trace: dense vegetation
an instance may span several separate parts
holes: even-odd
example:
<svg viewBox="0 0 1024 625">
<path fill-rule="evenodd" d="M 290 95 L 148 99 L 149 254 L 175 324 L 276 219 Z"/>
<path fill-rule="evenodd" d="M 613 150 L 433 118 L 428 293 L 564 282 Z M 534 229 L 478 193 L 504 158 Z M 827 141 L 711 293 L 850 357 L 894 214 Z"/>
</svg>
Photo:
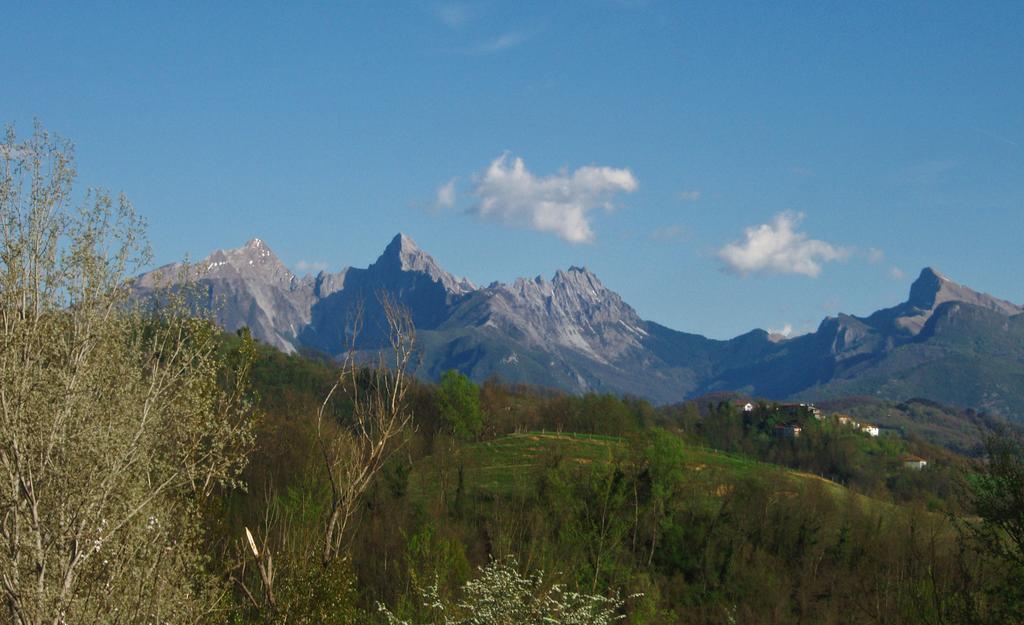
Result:
<svg viewBox="0 0 1024 625">
<path fill-rule="evenodd" d="M 933 445 L 894 434 L 872 437 L 828 418 L 819 421 L 808 413 L 796 417 L 804 428 L 800 438 L 776 437 L 773 426 L 795 418 L 764 402 L 748 414 L 733 402 L 693 403 L 657 409 L 642 401 L 603 395 L 572 396 L 490 381 L 479 387 L 453 372 L 438 386 L 416 383 L 409 396 L 417 427 L 365 496 L 349 559 L 327 570 L 318 561 L 280 561 L 281 586 L 294 592 L 292 617 L 317 606 L 307 602 L 309 589 L 320 589 L 340 610 L 337 622 L 374 622 L 381 604 L 413 622 L 424 622 L 423 590 L 435 584 L 438 596 L 453 599 L 481 565 L 513 556 L 524 571 L 546 571 L 546 582 L 596 594 L 616 593 L 625 599 L 629 623 L 829 623 L 999 622 L 1015 604 L 998 588 L 1006 581 L 1006 563 L 981 547 L 971 529 L 972 495 L 964 478 L 976 468 L 969 459 Z M 249 492 L 229 494 L 210 539 L 226 554 L 239 540 L 239 528 L 258 526 L 270 515 L 289 527 L 269 549 L 286 552 L 298 541 L 315 539 L 326 488 L 316 455 L 312 415 L 336 375 L 330 363 L 263 350 L 252 373 L 262 408 L 255 449 L 245 476 Z M 905 468 L 901 460 L 908 452 L 928 458 L 930 466 L 918 471 Z M 244 620 L 267 618 L 259 609 L 240 600 L 238 616 Z M 344 406 L 334 416 L 345 422 Z"/>
</svg>

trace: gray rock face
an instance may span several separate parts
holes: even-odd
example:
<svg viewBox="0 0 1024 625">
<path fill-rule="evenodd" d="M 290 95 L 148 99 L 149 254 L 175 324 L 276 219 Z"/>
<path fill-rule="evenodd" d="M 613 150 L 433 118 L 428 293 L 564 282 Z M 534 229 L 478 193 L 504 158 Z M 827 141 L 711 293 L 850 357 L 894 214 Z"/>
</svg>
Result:
<svg viewBox="0 0 1024 625">
<path fill-rule="evenodd" d="M 472 291 L 476 287 L 443 271 L 433 258 L 419 249 L 409 237 L 399 233 L 376 262 L 367 269 L 345 268 L 334 274 L 321 272 L 315 276 L 297 277 L 285 266 L 264 241 L 256 237 L 240 248 L 216 251 L 197 263 L 186 266 L 179 263 L 161 267 L 138 277 L 135 291 L 141 296 L 158 287 L 178 283 L 186 274 L 200 286 L 206 300 L 199 303 L 211 310 L 220 324 L 230 332 L 248 326 L 257 339 L 290 353 L 302 346 L 314 347 L 333 354 L 341 353 L 348 346 L 351 329 L 344 324 L 354 316 L 357 306 L 363 306 L 364 344 L 379 342 L 383 315 L 377 302 L 377 294 L 384 291 L 412 308 L 415 320 L 429 327 L 431 318 L 444 315 L 437 306 L 445 307 L 449 299 Z M 429 313 L 430 299 L 437 300 Z"/>
<path fill-rule="evenodd" d="M 400 233 L 391 241 L 377 260 L 366 269 L 348 268 L 341 274 L 321 280 L 317 299 L 312 303 L 310 322 L 299 334 L 300 344 L 334 355 L 344 353 L 352 344 L 361 349 L 372 349 L 386 346 L 388 339 L 387 321 L 379 299 L 384 295 L 409 308 L 417 331 L 434 329 L 446 320 L 456 302 L 475 291 L 476 287 L 466 279 L 458 278 L 443 270 L 431 256 L 418 248 L 409 236 Z"/>
<path fill-rule="evenodd" d="M 868 322 L 882 330 L 891 330 L 898 334 L 914 336 L 920 332 L 937 308 L 943 304 L 952 301 L 965 303 L 1006 315 L 1013 315 L 1024 312 L 1022 307 L 986 294 L 978 292 L 950 280 L 931 267 L 924 268 L 913 284 L 907 301 L 895 307 L 878 311 L 868 318 Z"/>
<path fill-rule="evenodd" d="M 917 395 L 1000 410 L 1017 398 L 1024 404 L 1024 386 L 1004 381 L 1024 378 L 1024 308 L 958 284 L 927 267 L 913 284 L 907 301 L 864 318 L 843 314 L 825 319 L 814 333 L 786 339 L 757 330 L 724 342 L 676 331 L 645 320 L 586 268 L 559 269 L 550 280 L 539 277 L 480 288 L 449 273 L 405 235 L 398 234 L 371 266 L 296 278 L 261 239 L 254 239 L 240 249 L 218 251 L 191 266 L 169 265 L 139 277 L 135 288 L 142 295 L 186 270 L 193 274 L 218 320 L 229 331 L 247 325 L 258 339 L 290 353 L 303 347 L 339 356 L 355 342 L 356 349 L 373 350 L 387 345 L 387 324 L 378 298 L 383 294 L 410 308 L 423 351 L 421 374 L 434 379 L 453 367 L 480 381 L 492 376 L 569 390 L 635 394 L 662 404 L 705 392 L 731 390 L 771 398 L 831 396 L 838 392 L 885 393 L 901 400 Z M 949 395 L 949 362 L 963 363 L 957 371 L 972 375 L 998 357 L 998 372 L 975 376 L 979 381 L 964 395 Z M 985 380 L 995 377 L 1002 381 L 995 391 Z M 354 336 L 356 318 L 362 318 L 361 330 Z M 901 375 L 912 381 L 895 383 Z"/>
<path fill-rule="evenodd" d="M 486 288 L 487 305 L 481 325 L 496 329 L 534 348 L 564 348 L 604 364 L 615 362 L 628 353 L 642 349 L 642 341 L 646 333 L 643 320 L 617 294 L 607 289 L 594 274 L 585 268 L 572 267 L 567 271 L 557 271 L 550 282 L 539 276 L 531 280 L 519 279 L 510 285 L 499 284 Z"/>
<path fill-rule="evenodd" d="M 309 323 L 313 295 L 307 284 L 295 276 L 262 240 L 254 238 L 241 248 L 216 251 L 204 259 L 189 266 L 178 264 L 168 265 L 142 275 L 136 280 L 136 290 L 140 295 L 181 280 L 184 272 L 197 282 L 206 298 L 200 304 L 213 312 L 219 323 L 231 332 L 241 327 L 249 327 L 258 339 L 289 353 L 294 352 L 297 347 L 295 339 L 299 331 Z"/>
<path fill-rule="evenodd" d="M 332 274 L 322 271 L 312 278 L 303 278 L 309 283 L 314 295 L 317 299 L 323 299 L 343 289 L 349 269 L 346 267 L 336 274 Z"/>
<path fill-rule="evenodd" d="M 371 268 L 376 270 L 382 277 L 396 277 L 403 273 L 422 274 L 432 281 L 440 284 L 446 292 L 455 295 L 462 295 L 476 290 L 476 286 L 464 278 L 458 278 L 443 270 L 431 256 L 419 248 L 411 238 L 404 234 L 400 233 L 391 241 L 377 261 Z"/>
</svg>

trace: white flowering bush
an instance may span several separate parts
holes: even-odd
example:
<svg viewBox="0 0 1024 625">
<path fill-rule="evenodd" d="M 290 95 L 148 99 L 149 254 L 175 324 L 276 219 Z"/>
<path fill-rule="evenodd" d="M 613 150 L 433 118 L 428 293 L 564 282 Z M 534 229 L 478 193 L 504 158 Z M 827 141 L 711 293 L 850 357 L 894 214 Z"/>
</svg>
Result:
<svg viewBox="0 0 1024 625">
<path fill-rule="evenodd" d="M 606 625 L 625 619 L 620 610 L 624 603 L 620 598 L 586 594 L 570 591 L 560 584 L 545 586 L 542 572 L 526 576 L 519 574 L 518 564 L 514 558 L 507 558 L 479 568 L 480 575 L 462 586 L 459 600 L 447 601 L 442 599 L 436 584 L 423 590 L 424 606 L 434 613 L 434 619 L 422 625 Z M 379 606 L 389 625 L 414 625 L 408 621 L 400 619 L 384 606 Z"/>
</svg>

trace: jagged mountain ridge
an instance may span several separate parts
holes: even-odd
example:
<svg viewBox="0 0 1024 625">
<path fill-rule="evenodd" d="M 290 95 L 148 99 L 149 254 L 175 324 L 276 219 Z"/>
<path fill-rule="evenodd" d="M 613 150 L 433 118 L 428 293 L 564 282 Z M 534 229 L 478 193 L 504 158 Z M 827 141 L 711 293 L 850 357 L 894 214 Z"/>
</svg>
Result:
<svg viewBox="0 0 1024 625">
<path fill-rule="evenodd" d="M 190 266 L 222 325 L 229 330 L 248 325 L 256 337 L 289 353 L 305 346 L 337 356 L 350 346 L 356 310 L 362 310 L 363 325 L 356 346 L 370 351 L 386 344 L 386 326 L 377 297 L 382 291 L 410 308 L 423 349 L 420 375 L 435 379 L 448 368 L 459 369 L 479 381 L 492 376 L 580 392 L 592 391 L 634 394 L 662 404 L 714 391 L 740 391 L 764 397 L 831 397 L 855 391 L 900 400 L 916 396 L 1007 413 L 1024 398 L 1024 340 L 1018 345 L 1015 332 L 1024 324 L 1024 308 L 955 283 L 929 267 L 913 282 L 907 301 L 864 317 L 843 314 L 824 319 L 815 332 L 783 341 L 759 329 L 726 341 L 673 330 L 644 319 L 586 267 L 558 270 L 550 280 L 540 277 L 480 287 L 449 273 L 405 235 L 399 233 L 371 266 L 297 278 L 259 238 L 238 249 L 218 251 Z M 136 288 L 142 294 L 184 267 L 172 264 L 139 277 Z M 959 363 L 973 380 L 962 393 L 949 383 L 952 363 Z M 995 358 L 1003 365 L 999 375 L 973 376 Z"/>
<path fill-rule="evenodd" d="M 631 349 L 639 349 L 646 332 L 643 328 L 644 323 L 633 309 L 614 292 L 606 288 L 594 274 L 585 268 L 572 266 L 568 271 L 557 271 L 550 282 L 539 276 L 531 280 L 521 278 L 509 285 L 494 284 L 476 294 L 487 310 L 480 310 L 473 304 L 453 312 L 453 321 L 459 323 L 473 323 L 502 332 L 531 347 L 556 345 L 576 352 L 603 363 L 616 359 Z M 473 315 L 485 315 L 484 320 L 473 319 Z"/>
<path fill-rule="evenodd" d="M 254 238 L 240 248 L 216 251 L 200 261 L 186 265 L 179 263 L 163 266 L 139 276 L 134 286 L 140 297 L 162 284 L 175 283 L 187 275 L 200 286 L 205 296 L 204 305 L 213 311 L 219 323 L 229 331 L 248 326 L 258 339 L 291 354 L 304 345 L 334 354 L 344 351 L 350 343 L 352 317 L 357 306 L 363 307 L 363 338 L 367 344 L 382 339 L 382 323 L 377 291 L 382 289 L 396 296 L 412 310 L 417 327 L 430 328 L 444 317 L 451 300 L 477 289 L 472 283 L 445 272 L 433 258 L 418 248 L 408 236 L 399 233 L 389 244 L 374 264 L 365 269 L 346 267 L 336 273 L 321 272 L 299 278 L 286 267 L 263 240 Z"/>
</svg>

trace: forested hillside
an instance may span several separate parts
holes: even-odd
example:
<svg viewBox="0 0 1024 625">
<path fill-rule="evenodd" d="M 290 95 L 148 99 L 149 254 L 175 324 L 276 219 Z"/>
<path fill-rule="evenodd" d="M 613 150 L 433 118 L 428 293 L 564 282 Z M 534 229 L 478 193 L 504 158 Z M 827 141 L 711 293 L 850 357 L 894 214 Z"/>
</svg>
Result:
<svg viewBox="0 0 1024 625">
<path fill-rule="evenodd" d="M 410 622 L 431 622 L 432 612 L 422 607 L 422 590 L 436 583 L 441 597 L 457 597 L 459 587 L 475 576 L 477 567 L 512 557 L 524 571 L 543 571 L 545 583 L 562 583 L 577 591 L 622 596 L 628 623 L 966 622 L 977 600 L 1006 579 L 997 561 L 975 547 L 960 518 L 973 512 L 967 478 L 975 469 L 971 459 L 917 437 L 894 432 L 874 437 L 826 418 L 763 401 L 745 413 L 742 403 L 722 397 L 664 408 L 608 395 L 575 396 L 491 381 L 479 387 L 453 372 L 438 386 L 416 383 L 408 398 L 417 423 L 361 503 L 349 559 L 326 568 L 314 558 L 302 558 L 304 540 L 315 544 L 329 487 L 318 456 L 314 414 L 333 380 L 332 365 L 263 349 L 253 374 L 263 413 L 257 432 L 258 444 L 246 473 L 249 492 L 229 495 L 210 536 L 219 551 L 230 554 L 241 527 L 259 527 L 268 552 L 275 552 L 277 602 L 299 614 L 308 609 L 327 619 L 318 601 L 345 608 L 335 622 L 373 622 L 379 602 Z M 266 619 L 265 607 L 240 602 L 239 619 Z M 777 436 L 777 424 L 801 424 L 797 439 Z M 910 456 L 928 458 L 925 470 L 908 469 L 903 462 Z M 340 404 L 335 416 L 343 422 L 349 418 Z M 1004 606 L 988 605 L 984 610 L 999 615 Z M 260 585 L 246 570 L 251 592 Z"/>
</svg>

